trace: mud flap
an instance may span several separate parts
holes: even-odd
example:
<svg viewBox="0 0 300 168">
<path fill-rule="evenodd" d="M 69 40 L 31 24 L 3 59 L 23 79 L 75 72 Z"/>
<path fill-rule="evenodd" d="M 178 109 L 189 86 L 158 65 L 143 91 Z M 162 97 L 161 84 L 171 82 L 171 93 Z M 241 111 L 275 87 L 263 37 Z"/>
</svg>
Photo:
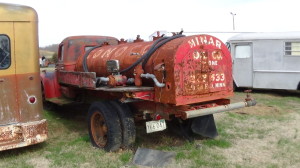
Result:
<svg viewBox="0 0 300 168">
<path fill-rule="evenodd" d="M 218 134 L 215 123 L 213 115 L 211 114 L 212 115 L 208 115 L 194 118 L 191 126 L 192 130 L 195 134 L 198 134 L 204 137 L 213 138 L 214 138 L 219 135 Z"/>
</svg>

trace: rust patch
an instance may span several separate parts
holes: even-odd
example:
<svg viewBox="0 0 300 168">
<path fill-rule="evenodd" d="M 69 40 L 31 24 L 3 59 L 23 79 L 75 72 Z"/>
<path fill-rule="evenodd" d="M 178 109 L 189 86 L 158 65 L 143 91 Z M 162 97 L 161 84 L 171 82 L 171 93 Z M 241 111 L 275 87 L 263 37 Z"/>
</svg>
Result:
<svg viewBox="0 0 300 168">
<path fill-rule="evenodd" d="M 17 79 L 17 90 L 16 90 L 18 98 L 18 113 L 20 116 L 20 120 L 18 120 L 18 123 L 23 123 L 27 122 L 36 121 L 42 119 L 42 99 L 41 88 L 41 84 L 39 76 L 39 72 L 35 72 L 37 73 L 33 73 L 16 75 Z M 34 77 L 33 80 L 28 79 L 30 76 Z M 33 98 L 36 100 L 29 100 Z M 6 122 L 4 125 L 7 124 Z"/>
<path fill-rule="evenodd" d="M 183 81 L 184 79 L 183 95 L 195 95 L 207 93 L 209 92 L 209 73 L 208 56 L 208 52 L 203 50 L 196 50 L 194 51 L 189 53 L 183 61 L 183 66 L 184 64 L 183 71 Z"/>
<path fill-rule="evenodd" d="M 195 35 L 197 36 L 192 36 L 182 43 L 177 52 L 176 57 L 174 69 L 176 103 L 178 105 L 190 104 L 214 100 L 219 99 L 227 98 L 233 95 L 232 85 L 231 62 L 231 57 L 229 52 L 225 45 L 221 41 L 214 37 L 207 35 Z"/>
<path fill-rule="evenodd" d="M 12 125 L 5 126 L 1 126 L 0 129 L 0 151 L 16 148 L 27 146 L 35 144 L 40 143 L 46 140 L 48 136 L 48 129 L 47 122 L 44 118 L 43 120 L 25 123 L 12 124 Z"/>
<path fill-rule="evenodd" d="M 3 81 L 4 82 L 0 82 L 0 125 L 2 125 L 14 123 L 18 122 L 20 120 L 20 116 L 18 110 L 19 109 L 16 100 L 18 100 L 17 94 L 16 79 L 15 75 L 10 75 L 8 76 L 3 76 L 1 77 Z"/>
<path fill-rule="evenodd" d="M 82 88 L 96 88 L 96 73 L 94 72 L 73 72 L 63 71 L 59 71 L 58 76 L 58 81 L 61 83 L 67 84 L 75 86 Z"/>
<path fill-rule="evenodd" d="M 142 83 L 141 74 L 145 73 L 144 72 L 143 68 L 142 70 L 142 65 L 137 65 L 135 69 L 134 70 L 135 78 L 134 76 L 135 81 L 134 79 L 135 85 L 136 86 L 142 86 Z"/>
<path fill-rule="evenodd" d="M 126 86 L 127 78 L 126 76 L 120 75 L 109 75 L 108 78 L 109 78 L 108 85 L 110 87 L 122 86 Z"/>
</svg>

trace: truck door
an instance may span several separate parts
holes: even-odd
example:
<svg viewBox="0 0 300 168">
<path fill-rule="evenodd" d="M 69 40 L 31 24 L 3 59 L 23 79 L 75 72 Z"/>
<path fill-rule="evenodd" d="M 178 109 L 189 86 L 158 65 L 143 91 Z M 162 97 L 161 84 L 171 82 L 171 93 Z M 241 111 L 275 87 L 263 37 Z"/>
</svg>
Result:
<svg viewBox="0 0 300 168">
<path fill-rule="evenodd" d="M 253 56 L 252 43 L 233 43 L 231 46 L 231 51 L 233 59 L 233 75 L 234 81 L 238 88 L 239 87 L 253 87 Z"/>
<path fill-rule="evenodd" d="M 18 107 L 17 93 L 16 82 L 16 70 L 15 57 L 14 48 L 13 41 L 14 43 L 13 22 L 0 22 L 0 125 L 5 125 L 15 123 L 19 121 L 20 117 Z"/>
</svg>

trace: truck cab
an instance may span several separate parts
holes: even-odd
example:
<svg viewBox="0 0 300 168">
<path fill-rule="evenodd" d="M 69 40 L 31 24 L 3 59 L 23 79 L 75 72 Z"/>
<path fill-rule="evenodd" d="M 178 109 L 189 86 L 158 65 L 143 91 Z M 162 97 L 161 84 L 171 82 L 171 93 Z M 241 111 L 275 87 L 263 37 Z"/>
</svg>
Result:
<svg viewBox="0 0 300 168">
<path fill-rule="evenodd" d="M 65 87 L 59 84 L 58 79 L 60 72 L 66 71 L 70 72 L 74 71 L 79 57 L 84 55 L 87 51 L 98 46 L 102 46 L 103 44 L 112 45 L 117 45 L 119 40 L 113 37 L 103 36 L 71 36 L 66 38 L 59 44 L 58 53 L 58 61 L 56 64 L 56 70 L 52 72 L 50 71 L 48 72 L 44 71 L 41 75 L 42 84 L 44 95 L 45 100 L 53 103 L 61 105 L 69 103 L 73 100 L 76 96 L 70 87 Z"/>
<path fill-rule="evenodd" d="M 104 36 L 72 36 L 66 38 L 60 43 L 58 51 L 58 61 L 57 68 L 61 70 L 70 71 L 74 71 L 75 67 L 77 61 L 79 56 L 83 55 L 89 50 L 100 45 L 100 46 L 104 43 L 109 43 L 110 45 L 114 45 L 118 44 L 118 40 L 116 38 Z"/>
</svg>

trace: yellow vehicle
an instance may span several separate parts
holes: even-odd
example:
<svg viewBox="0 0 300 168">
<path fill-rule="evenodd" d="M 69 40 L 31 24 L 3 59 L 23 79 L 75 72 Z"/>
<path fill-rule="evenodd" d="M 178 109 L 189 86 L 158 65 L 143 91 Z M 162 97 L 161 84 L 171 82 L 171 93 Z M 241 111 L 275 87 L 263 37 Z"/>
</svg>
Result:
<svg viewBox="0 0 300 168">
<path fill-rule="evenodd" d="M 36 11 L 31 7 L 16 5 L 0 3 L 0 151 L 36 144 L 45 141 L 47 138 L 47 121 L 42 116 L 42 97 L 40 79 L 38 44 L 38 19 Z"/>
</svg>

